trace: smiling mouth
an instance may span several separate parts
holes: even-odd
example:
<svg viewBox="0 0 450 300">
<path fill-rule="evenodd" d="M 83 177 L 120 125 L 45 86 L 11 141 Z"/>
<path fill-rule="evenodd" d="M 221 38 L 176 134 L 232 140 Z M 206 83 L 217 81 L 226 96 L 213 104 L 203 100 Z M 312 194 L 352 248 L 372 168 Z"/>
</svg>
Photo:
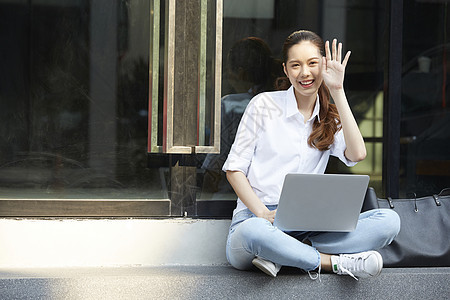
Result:
<svg viewBox="0 0 450 300">
<path fill-rule="evenodd" d="M 309 80 L 305 81 L 301 81 L 299 82 L 302 87 L 307 88 L 312 86 L 314 82 L 314 80 Z"/>
</svg>

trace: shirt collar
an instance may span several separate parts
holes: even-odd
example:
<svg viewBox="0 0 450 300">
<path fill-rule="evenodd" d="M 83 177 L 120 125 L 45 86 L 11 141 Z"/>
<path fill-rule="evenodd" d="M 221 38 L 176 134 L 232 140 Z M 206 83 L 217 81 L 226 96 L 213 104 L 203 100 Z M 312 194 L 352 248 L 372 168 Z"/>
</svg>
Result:
<svg viewBox="0 0 450 300">
<path fill-rule="evenodd" d="M 298 113 L 299 114 L 300 113 L 297 106 L 297 102 L 295 97 L 293 85 L 287 91 L 286 115 L 286 118 L 290 117 Z M 317 119 L 320 123 L 320 118 L 319 114 L 320 110 L 320 104 L 319 97 L 317 94 L 317 97 L 314 109 L 312 114 L 310 120 L 314 118 L 315 117 L 317 117 Z"/>
</svg>

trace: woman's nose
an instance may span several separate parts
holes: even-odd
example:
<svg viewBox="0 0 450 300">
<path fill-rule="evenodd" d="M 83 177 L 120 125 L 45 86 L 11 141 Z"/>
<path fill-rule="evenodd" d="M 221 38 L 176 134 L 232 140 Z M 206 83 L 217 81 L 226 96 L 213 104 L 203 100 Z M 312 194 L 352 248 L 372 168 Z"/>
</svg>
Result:
<svg viewBox="0 0 450 300">
<path fill-rule="evenodd" d="M 306 66 L 302 67 L 302 68 L 300 73 L 301 77 L 306 77 L 310 75 L 310 69 Z"/>
</svg>

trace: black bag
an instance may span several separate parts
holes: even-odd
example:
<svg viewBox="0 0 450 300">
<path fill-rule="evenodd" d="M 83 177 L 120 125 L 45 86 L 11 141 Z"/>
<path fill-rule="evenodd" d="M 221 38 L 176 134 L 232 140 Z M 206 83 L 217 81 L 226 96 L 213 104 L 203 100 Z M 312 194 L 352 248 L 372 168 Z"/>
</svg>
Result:
<svg viewBox="0 0 450 300">
<path fill-rule="evenodd" d="M 450 188 L 442 190 L 439 194 L 425 197 L 405 199 L 394 199 L 390 198 L 384 199 L 377 198 L 376 194 L 373 188 L 368 188 L 363 206 L 362 211 L 378 208 L 387 208 L 392 209 L 397 212 L 400 217 L 401 223 L 401 228 L 399 234 L 391 244 L 379 250 L 386 267 L 426 267 L 439 266 L 446 267 L 450 266 Z"/>
</svg>

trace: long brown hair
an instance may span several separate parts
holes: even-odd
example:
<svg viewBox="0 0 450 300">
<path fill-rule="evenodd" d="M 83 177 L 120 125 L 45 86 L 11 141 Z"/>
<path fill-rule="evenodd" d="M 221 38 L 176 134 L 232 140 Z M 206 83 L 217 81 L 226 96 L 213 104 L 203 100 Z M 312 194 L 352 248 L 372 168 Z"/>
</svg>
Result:
<svg viewBox="0 0 450 300">
<path fill-rule="evenodd" d="M 324 82 L 322 82 L 318 90 L 320 108 L 319 115 L 320 121 L 315 118 L 312 131 L 308 139 L 309 146 L 314 147 L 321 151 L 328 150 L 333 143 L 335 133 L 340 130 L 340 118 L 336 106 L 330 103 L 330 93 Z M 285 41 L 282 51 L 283 59 L 283 63 L 286 64 L 288 57 L 288 52 L 291 47 L 303 41 L 308 41 L 317 46 L 322 56 L 324 56 L 324 42 L 316 33 L 309 31 L 301 30 L 292 33 Z M 288 78 L 279 78 L 277 81 L 277 89 L 287 89 L 290 85 Z"/>
</svg>

